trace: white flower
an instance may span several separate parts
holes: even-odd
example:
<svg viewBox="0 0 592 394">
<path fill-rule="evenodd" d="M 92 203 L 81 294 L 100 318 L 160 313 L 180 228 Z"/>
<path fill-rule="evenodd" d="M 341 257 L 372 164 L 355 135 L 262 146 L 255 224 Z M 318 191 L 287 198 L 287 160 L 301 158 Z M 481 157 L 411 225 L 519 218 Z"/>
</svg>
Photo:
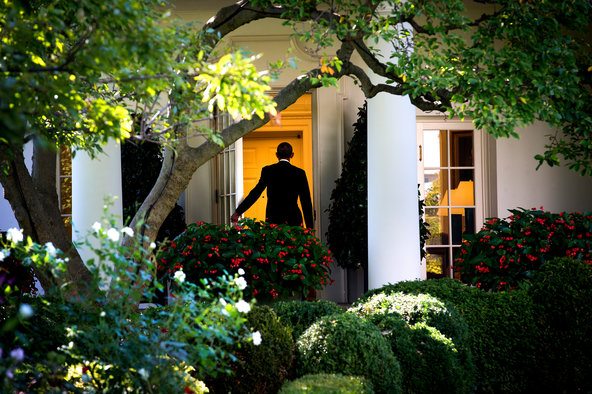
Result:
<svg viewBox="0 0 592 394">
<path fill-rule="evenodd" d="M 219 299 L 221 300 L 219 300 L 222 305 L 225 306 L 227 305 L 227 301 L 225 299 L 221 298 Z"/>
<path fill-rule="evenodd" d="M 175 272 L 174 277 L 175 281 L 180 284 L 184 282 L 186 277 L 186 274 L 181 270 Z"/>
<path fill-rule="evenodd" d="M 156 246 L 155 242 L 151 242 L 149 248 L 152 250 L 156 248 Z"/>
<path fill-rule="evenodd" d="M 57 251 L 52 242 L 48 242 L 45 244 L 45 248 L 50 257 L 55 258 L 56 256 Z"/>
<path fill-rule="evenodd" d="M 34 313 L 33 308 L 29 305 L 24 303 L 20 305 L 19 310 L 19 315 L 24 318 L 26 319 L 31 317 Z"/>
<path fill-rule="evenodd" d="M 245 273 L 245 271 L 241 268 L 239 268 L 238 273 L 240 275 L 244 275 Z"/>
<path fill-rule="evenodd" d="M 141 376 L 143 379 L 147 380 L 149 376 L 149 373 L 143 368 L 141 368 L 138 372 Z"/>
<path fill-rule="evenodd" d="M 101 311 L 100 315 L 101 317 L 105 317 L 106 316 L 106 312 L 105 311 Z"/>
<path fill-rule="evenodd" d="M 3 261 L 6 257 L 10 256 L 10 250 L 5 249 L 0 251 L 0 261 Z"/>
<path fill-rule="evenodd" d="M 119 240 L 120 235 L 119 233 L 115 228 L 110 228 L 107 232 L 107 237 L 114 242 L 120 241 Z"/>
<path fill-rule="evenodd" d="M 16 243 L 20 242 L 24 239 L 23 238 L 22 230 L 15 228 L 11 228 L 7 230 L 7 239 Z"/>
<path fill-rule="evenodd" d="M 250 310 L 251 309 L 250 304 L 243 300 L 241 300 L 235 304 L 236 309 L 240 312 L 243 313 L 248 313 Z"/>
<path fill-rule="evenodd" d="M 252 336 L 253 344 L 256 346 L 260 345 L 262 341 L 261 333 L 258 331 L 254 332 L 253 331 Z"/>
<path fill-rule="evenodd" d="M 91 227 L 94 232 L 97 233 L 98 233 L 101 228 L 101 224 L 97 221 L 95 221 Z"/>
<path fill-rule="evenodd" d="M 129 236 L 129 237 L 133 237 L 134 236 L 134 232 L 132 228 L 125 226 L 127 227 L 125 227 L 121 229 L 121 233 L 123 233 Z"/>
<path fill-rule="evenodd" d="M 237 286 L 240 290 L 244 290 L 247 286 L 247 283 L 244 277 L 241 276 L 241 277 L 236 278 L 234 281 Z"/>
</svg>

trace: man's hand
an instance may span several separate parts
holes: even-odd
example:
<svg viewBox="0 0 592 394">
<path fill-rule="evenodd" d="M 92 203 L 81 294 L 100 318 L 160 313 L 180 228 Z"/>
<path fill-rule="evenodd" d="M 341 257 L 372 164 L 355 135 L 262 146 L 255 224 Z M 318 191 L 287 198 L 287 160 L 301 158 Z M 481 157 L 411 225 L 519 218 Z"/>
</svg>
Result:
<svg viewBox="0 0 592 394">
<path fill-rule="evenodd" d="M 240 215 L 236 212 L 234 212 L 231 216 L 231 222 L 235 223 L 239 221 Z"/>
</svg>

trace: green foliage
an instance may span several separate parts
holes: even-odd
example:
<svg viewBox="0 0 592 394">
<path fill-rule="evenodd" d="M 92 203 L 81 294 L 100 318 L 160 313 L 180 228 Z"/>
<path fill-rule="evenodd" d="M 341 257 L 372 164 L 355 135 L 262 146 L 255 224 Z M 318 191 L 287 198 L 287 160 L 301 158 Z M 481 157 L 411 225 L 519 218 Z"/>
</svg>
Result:
<svg viewBox="0 0 592 394">
<path fill-rule="evenodd" d="M 272 309 L 267 306 L 255 306 L 247 315 L 246 325 L 251 331 L 260 333 L 261 343 L 257 345 L 252 341 L 237 344 L 231 352 L 238 358 L 230 367 L 232 375 L 219 376 L 218 379 L 206 381 L 208 387 L 215 392 L 254 393 L 276 393 L 288 376 L 293 360 L 294 342 L 289 329 L 280 322 Z"/>
<path fill-rule="evenodd" d="M 158 144 L 144 142 L 136 143 L 127 141 L 121 145 L 122 189 L 123 218 L 132 219 L 141 204 L 149 193 L 157 179 L 162 166 L 162 146 Z M 185 228 L 185 216 L 182 207 L 175 203 L 175 206 L 164 221 L 159 231 L 155 241 L 162 241 L 165 239 L 172 239 L 180 234 Z"/>
<path fill-rule="evenodd" d="M 540 210 L 531 210 L 517 209 L 509 211 L 513 214 L 505 219 L 491 218 L 486 221 L 482 230 L 474 235 L 467 235 L 455 260 L 455 267 L 463 281 L 483 289 L 496 291 L 516 288 L 522 283 L 530 280 L 545 262 L 555 257 L 567 257 L 580 259 L 592 264 L 592 212 L 564 213 L 557 214 Z"/>
<path fill-rule="evenodd" d="M 317 320 L 323 316 L 337 314 L 344 311 L 339 305 L 334 302 L 326 300 L 317 300 L 313 301 L 283 301 L 275 302 L 272 307 L 282 323 L 290 327 L 292 331 L 293 338 L 297 340 L 300 335 L 311 325 Z"/>
<path fill-rule="evenodd" d="M 434 297 L 424 294 L 405 294 L 400 292 L 389 294 L 376 293 L 362 301 L 356 303 L 347 311 L 374 323 L 388 339 L 396 357 L 400 362 L 403 374 L 403 390 L 411 393 L 448 392 L 469 392 L 473 389 L 474 368 L 470 346 L 469 330 L 466 322 L 453 306 L 445 304 Z"/>
<path fill-rule="evenodd" d="M 104 1 L 85 0 L 76 3 L 61 1 L 51 3 L 7 1 L 0 4 L 0 24 L 3 34 L 0 68 L 6 77 L 0 82 L 1 97 L 0 106 L 2 135 L 0 141 L 21 144 L 25 135 L 33 134 L 41 136 L 52 143 L 73 145 L 81 148 L 100 151 L 100 144 L 109 137 L 126 138 L 132 133 L 129 111 L 138 108 L 152 109 L 143 123 L 165 139 L 176 138 L 173 126 L 187 123 L 189 119 L 202 118 L 213 111 L 213 103 L 235 116 L 249 118 L 254 114 L 275 113 L 275 105 L 265 93 L 269 88 L 269 76 L 258 74 L 251 63 L 256 58 L 239 53 L 227 53 L 208 64 L 210 32 L 196 33 L 192 25 L 183 25 L 173 20 L 161 1 L 112 0 Z M 175 107 L 170 118 L 164 119 L 159 102 L 161 92 L 169 92 Z M 211 130 L 205 130 L 209 136 L 216 139 Z"/>
<path fill-rule="evenodd" d="M 346 376 L 339 374 L 323 374 L 319 373 L 306 375 L 285 384 L 280 391 L 280 394 L 294 394 L 306 392 L 314 394 L 336 394 L 340 393 L 353 394 L 373 394 L 374 392 L 371 387 L 364 378 L 355 376 Z"/>
<path fill-rule="evenodd" d="M 509 393 L 528 392 L 530 387 L 537 387 L 537 375 L 536 350 L 539 346 L 537 329 L 535 325 L 535 311 L 530 298 L 524 291 L 518 290 L 508 293 L 488 293 L 476 288 L 466 286 L 457 280 L 448 278 L 423 281 L 409 281 L 385 286 L 368 292 L 363 298 L 382 293 L 387 294 L 402 292 L 409 294 L 428 294 L 456 307 L 468 324 L 471 336 L 470 345 L 477 374 L 475 380 L 477 392 L 494 393 L 504 392 Z"/>
<path fill-rule="evenodd" d="M 251 307 L 241 299 L 240 278 L 223 276 L 199 287 L 186 281 L 182 273 L 174 276 L 178 284 L 173 303 L 166 308 L 156 308 L 146 313 L 137 313 L 132 306 L 141 299 L 152 295 L 155 290 L 149 283 L 150 274 L 144 267 L 155 269 L 147 258 L 150 252 L 142 247 L 146 240 L 129 228 L 115 230 L 113 219 L 92 226 L 98 246 L 94 247 L 87 239 L 86 246 L 97 256 L 87 262 L 97 286 L 90 285 L 89 293 L 80 299 L 72 300 L 65 289 L 47 289 L 50 293 L 24 305 L 14 297 L 8 298 L 9 303 L 0 308 L 4 323 L 1 348 L 13 351 L 8 365 L 0 359 L 2 391 L 21 391 L 116 392 L 128 390 L 146 392 L 176 392 L 183 389 L 200 390 L 201 384 L 193 377 L 214 375 L 223 370 L 232 357 L 221 345 L 232 343 L 248 333 L 244 326 L 246 320 L 243 314 Z M 58 274 L 63 274 L 67 261 L 61 251 L 48 244 L 42 246 L 13 235 L 7 247 L 11 253 L 30 264 L 50 266 Z M 122 232 L 135 240 L 133 247 L 122 247 L 118 242 Z M 130 281 L 120 280 L 128 275 Z"/>
<path fill-rule="evenodd" d="M 36 292 L 34 273 L 31 266 L 25 266 L 21 260 L 12 255 L 8 249 L 0 249 L 0 305 L 3 303 L 6 296 L 10 296 L 28 294 L 35 294 Z M 7 244 L 6 233 L 0 233 L 0 245 Z"/>
<path fill-rule="evenodd" d="M 537 308 L 536 323 L 541 337 L 537 347 L 538 362 L 540 366 L 538 373 L 540 388 L 546 391 L 567 393 L 592 391 L 592 383 L 589 378 L 589 372 L 592 365 L 592 267 L 582 261 L 565 258 L 557 258 L 546 263 L 528 292 Z"/>
<path fill-rule="evenodd" d="M 159 275 L 169 279 L 175 270 L 182 269 L 189 279 L 196 283 L 203 278 L 215 278 L 224 272 L 238 272 L 243 269 L 248 285 L 247 296 L 265 300 L 278 298 L 285 299 L 293 296 L 302 297 L 312 288 L 320 290 L 329 284 L 329 267 L 333 260 L 330 251 L 316 238 L 311 230 L 300 226 L 290 226 L 270 224 L 246 219 L 236 226 L 228 226 L 202 223 L 190 224 L 185 231 L 167 245 L 157 256 Z"/>
<path fill-rule="evenodd" d="M 372 384 L 374 391 L 382 393 L 396 393 L 401 392 L 401 373 L 399 364 L 386 340 L 374 325 L 352 314 L 342 313 L 320 318 L 301 335 L 297 342 L 297 368 L 300 375 L 323 372 L 328 373 L 341 373 L 346 375 L 361 376 L 367 379 Z"/>
<path fill-rule="evenodd" d="M 412 103 L 421 109 L 446 111 L 450 117 L 471 118 L 475 127 L 498 137 L 518 136 L 514 128 L 529 124 L 538 119 L 563 130 L 563 134 L 551 133 L 545 151 L 535 157 L 537 161 L 554 166 L 563 161 L 572 169 L 588 175 L 592 174 L 592 138 L 589 132 L 592 122 L 592 97 L 589 93 L 592 82 L 590 75 L 590 55 L 592 48 L 588 35 L 592 18 L 592 5 L 586 0 L 532 2 L 528 1 L 501 1 L 490 7 L 480 2 L 466 2 L 462 0 L 432 1 L 386 1 L 382 7 L 376 7 L 374 3 L 345 1 L 331 2 L 331 12 L 326 12 L 326 2 L 321 0 L 305 1 L 283 0 L 274 1 L 254 0 L 253 4 L 272 7 L 277 13 L 279 6 L 286 24 L 293 26 L 299 37 L 319 49 L 351 42 L 367 65 L 390 83 L 395 83 L 401 95 L 408 95 Z M 387 42 L 394 53 L 381 63 L 380 40 Z M 357 78 L 367 95 L 376 91 L 361 78 Z M 401 20 L 409 24 L 394 26 Z M 348 69 L 347 58 L 342 69 Z"/>
<path fill-rule="evenodd" d="M 331 204 L 329 208 L 329 222 L 327 234 L 327 242 L 335 256 L 338 264 L 345 268 L 360 268 L 367 269 L 368 260 L 367 207 L 367 115 L 366 103 L 358 111 L 358 118 L 354 125 L 354 133 L 344 157 L 341 175 L 336 181 L 335 187 L 331 194 Z"/>
<path fill-rule="evenodd" d="M 336 180 L 336 184 L 331 194 L 331 204 L 329 208 L 329 221 L 328 230 L 326 234 L 328 243 L 336 258 L 338 265 L 344 268 L 362 268 L 367 271 L 368 257 L 368 236 L 367 232 L 368 224 L 367 210 L 368 206 L 367 193 L 367 103 L 358 109 L 358 118 L 354 125 L 354 133 L 344 156 L 340 178 Z M 424 246 L 429 234 L 429 225 L 423 220 L 424 202 L 419 198 L 419 213 L 421 257 L 425 255 Z"/>
</svg>

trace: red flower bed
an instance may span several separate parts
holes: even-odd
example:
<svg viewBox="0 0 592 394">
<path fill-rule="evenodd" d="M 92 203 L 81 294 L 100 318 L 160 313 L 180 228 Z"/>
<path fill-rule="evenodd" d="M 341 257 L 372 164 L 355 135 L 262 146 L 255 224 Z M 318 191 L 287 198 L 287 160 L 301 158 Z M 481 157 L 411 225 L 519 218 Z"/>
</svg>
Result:
<svg viewBox="0 0 592 394">
<path fill-rule="evenodd" d="M 530 280 L 535 272 L 539 270 L 542 264 L 554 257 L 567 257 L 592 263 L 592 213 L 553 213 L 543 211 L 541 206 L 541 210 L 527 210 L 521 209 L 511 210 L 512 215 L 507 219 L 489 218 L 480 232 L 466 237 L 455 260 L 455 268 L 463 282 L 474 285 L 482 289 L 495 291 L 511 289 L 519 286 L 522 282 Z"/>
<path fill-rule="evenodd" d="M 199 285 L 202 279 L 213 278 L 225 272 L 232 274 L 237 273 L 242 269 L 248 286 L 244 294 L 256 297 L 286 297 L 304 295 L 312 288 L 319 290 L 331 283 L 329 276 L 332 259 L 331 253 L 314 235 L 310 229 L 257 222 L 248 219 L 235 226 L 229 226 L 202 223 L 190 224 L 186 230 L 167 245 L 157 254 L 157 269 L 159 277 L 169 279 L 181 268 L 187 276 L 187 280 Z"/>
</svg>

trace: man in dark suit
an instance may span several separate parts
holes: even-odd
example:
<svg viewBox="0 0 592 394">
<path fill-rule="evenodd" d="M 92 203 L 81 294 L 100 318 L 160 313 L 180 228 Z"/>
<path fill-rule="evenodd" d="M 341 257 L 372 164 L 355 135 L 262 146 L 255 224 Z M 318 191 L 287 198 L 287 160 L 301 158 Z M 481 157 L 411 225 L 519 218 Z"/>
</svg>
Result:
<svg viewBox="0 0 592 394">
<path fill-rule="evenodd" d="M 311 196 L 305 171 L 290 164 L 290 160 L 294 155 L 291 144 L 283 142 L 277 146 L 276 156 L 279 161 L 275 164 L 263 167 L 259 182 L 239 205 L 231 217 L 232 222 L 238 221 L 239 217 L 254 204 L 266 188 L 268 199 L 266 209 L 266 221 L 275 224 L 286 224 L 292 226 L 302 226 L 303 216 L 297 204 L 299 198 L 303 210 L 306 227 L 313 228 L 313 218 Z"/>
</svg>

